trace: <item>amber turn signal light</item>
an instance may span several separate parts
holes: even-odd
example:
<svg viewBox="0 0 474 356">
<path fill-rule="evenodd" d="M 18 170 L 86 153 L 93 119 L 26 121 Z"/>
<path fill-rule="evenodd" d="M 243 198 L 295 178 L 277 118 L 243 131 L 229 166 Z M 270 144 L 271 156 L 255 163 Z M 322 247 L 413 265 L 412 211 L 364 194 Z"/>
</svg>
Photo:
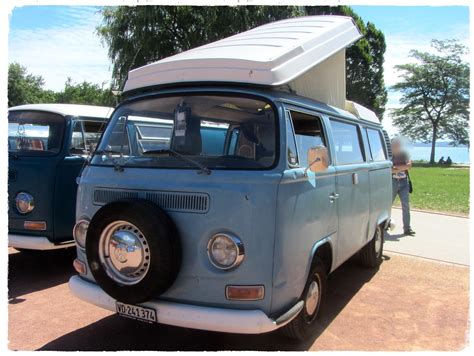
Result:
<svg viewBox="0 0 474 356">
<path fill-rule="evenodd" d="M 46 230 L 46 228 L 47 226 L 45 221 L 25 221 L 24 224 L 24 229 L 29 230 L 38 230 L 42 231 Z"/>
<path fill-rule="evenodd" d="M 77 273 L 85 275 L 86 273 L 86 265 L 81 261 L 77 259 L 76 258 L 73 262 L 73 266 Z"/>
<path fill-rule="evenodd" d="M 238 300 L 245 301 L 243 300 L 251 301 L 260 300 L 264 298 L 264 286 L 226 286 L 226 298 L 229 300 Z"/>
</svg>

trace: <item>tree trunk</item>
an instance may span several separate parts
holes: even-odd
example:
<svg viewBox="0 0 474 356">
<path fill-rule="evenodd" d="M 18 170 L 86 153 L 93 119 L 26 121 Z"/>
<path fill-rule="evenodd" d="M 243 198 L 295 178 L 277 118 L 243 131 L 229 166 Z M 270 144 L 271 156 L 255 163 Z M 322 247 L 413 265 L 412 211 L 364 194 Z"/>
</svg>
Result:
<svg viewBox="0 0 474 356">
<path fill-rule="evenodd" d="M 435 153 L 437 137 L 437 127 L 435 124 L 433 127 L 433 131 L 431 147 L 430 164 L 434 164 L 435 162 Z"/>
</svg>

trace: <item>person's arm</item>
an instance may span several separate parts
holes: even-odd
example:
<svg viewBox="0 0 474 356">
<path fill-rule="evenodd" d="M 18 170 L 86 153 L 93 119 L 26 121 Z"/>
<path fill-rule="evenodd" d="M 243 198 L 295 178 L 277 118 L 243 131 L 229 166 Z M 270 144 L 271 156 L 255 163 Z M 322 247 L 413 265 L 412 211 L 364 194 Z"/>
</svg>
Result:
<svg viewBox="0 0 474 356">
<path fill-rule="evenodd" d="M 408 160 L 405 164 L 393 166 L 392 171 L 394 173 L 396 173 L 410 170 L 412 167 L 412 161 L 410 160 Z"/>
</svg>

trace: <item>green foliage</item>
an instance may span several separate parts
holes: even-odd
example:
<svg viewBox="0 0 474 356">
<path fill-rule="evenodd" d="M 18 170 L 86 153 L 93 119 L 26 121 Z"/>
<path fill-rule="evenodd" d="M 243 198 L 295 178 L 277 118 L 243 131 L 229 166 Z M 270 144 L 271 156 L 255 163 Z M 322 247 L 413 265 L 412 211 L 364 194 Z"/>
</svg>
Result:
<svg viewBox="0 0 474 356">
<path fill-rule="evenodd" d="M 115 106 L 116 102 L 112 92 L 110 89 L 105 89 L 96 84 L 93 84 L 85 81 L 81 83 L 73 83 L 71 78 L 68 78 L 65 84 L 65 87 L 63 91 L 57 94 L 57 102 L 60 103 L 83 104 L 92 105 Z"/>
<path fill-rule="evenodd" d="M 383 34 L 370 23 L 365 25 L 361 18 L 347 6 L 329 7 L 263 6 L 238 6 L 234 7 L 218 6 L 198 7 L 188 6 L 138 6 L 136 7 L 106 7 L 102 9 L 103 22 L 97 27 L 97 32 L 107 46 L 109 57 L 113 64 L 113 79 L 116 87 L 121 88 L 130 70 L 189 49 L 212 42 L 269 22 L 297 16 L 320 14 L 331 14 L 352 16 L 365 37 L 347 50 L 347 95 L 349 99 L 354 100 L 374 110 L 381 118 L 384 112 L 387 96 L 383 78 L 383 57 L 385 50 L 385 42 Z"/>
<path fill-rule="evenodd" d="M 430 163 L 434 163 L 436 140 L 446 138 L 457 144 L 469 144 L 469 64 L 462 61 L 462 56 L 467 53 L 467 48 L 453 40 L 443 41 L 432 40 L 432 47 L 437 53 L 422 52 L 415 50 L 410 51 L 410 55 L 416 62 L 396 66 L 397 70 L 401 72 L 401 81 L 392 88 L 403 93 L 400 102 L 404 107 L 393 111 L 393 123 L 400 129 L 401 133 L 413 139 L 432 143 Z"/>
<path fill-rule="evenodd" d="M 21 66 L 19 63 L 10 63 L 8 70 L 8 107 L 24 104 L 54 102 L 55 100 L 55 93 L 51 91 L 43 89 L 44 81 L 41 76 L 28 73 L 26 67 Z"/>
<path fill-rule="evenodd" d="M 93 105 L 116 106 L 116 100 L 110 88 L 105 88 L 85 81 L 81 83 L 73 83 L 70 78 L 66 81 L 64 90 L 60 92 L 56 92 L 43 89 L 44 81 L 41 76 L 32 74 L 27 72 L 27 68 L 17 63 L 12 63 L 9 65 L 8 86 L 8 107 L 26 104 L 41 103 L 59 103 L 82 104 Z"/>
</svg>

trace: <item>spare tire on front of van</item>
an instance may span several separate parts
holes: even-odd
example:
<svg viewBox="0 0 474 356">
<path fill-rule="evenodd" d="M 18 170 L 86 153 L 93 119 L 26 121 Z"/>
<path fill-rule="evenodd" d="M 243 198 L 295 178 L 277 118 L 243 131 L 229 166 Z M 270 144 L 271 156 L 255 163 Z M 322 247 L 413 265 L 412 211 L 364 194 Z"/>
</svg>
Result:
<svg viewBox="0 0 474 356">
<path fill-rule="evenodd" d="M 87 260 L 93 276 L 105 292 L 118 301 L 133 304 L 145 302 L 163 293 L 172 285 L 176 278 L 181 264 L 181 249 L 177 229 L 168 215 L 156 205 L 146 200 L 133 199 L 113 202 L 103 207 L 95 214 L 88 227 L 86 243 Z"/>
</svg>

